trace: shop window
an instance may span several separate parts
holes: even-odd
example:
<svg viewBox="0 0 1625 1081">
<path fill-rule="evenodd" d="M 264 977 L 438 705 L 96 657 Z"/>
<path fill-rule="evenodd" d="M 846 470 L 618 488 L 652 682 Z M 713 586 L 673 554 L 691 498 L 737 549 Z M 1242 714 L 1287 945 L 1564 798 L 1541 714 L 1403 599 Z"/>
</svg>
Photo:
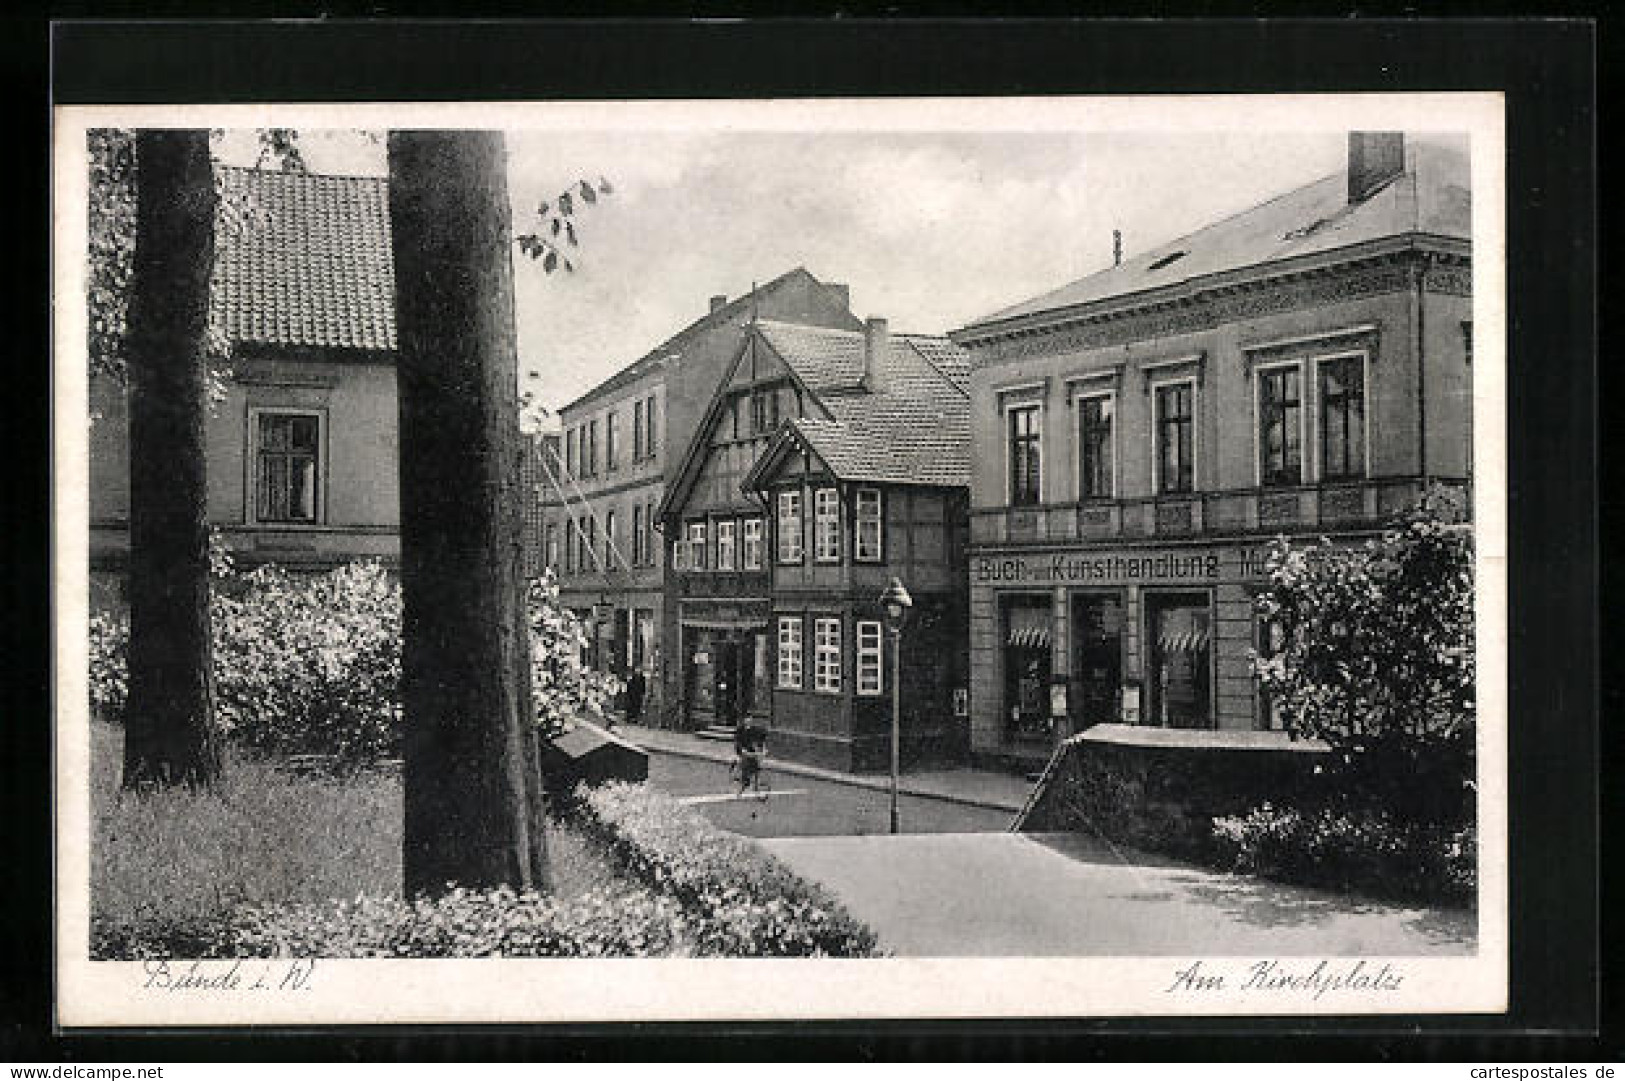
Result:
<svg viewBox="0 0 1625 1081">
<path fill-rule="evenodd" d="M 1157 455 L 1157 490 L 1161 495 L 1194 491 L 1194 457 L 1193 402 L 1195 385 L 1193 381 L 1158 385 L 1155 396 Z"/>
<path fill-rule="evenodd" d="M 1276 620 L 1260 617 L 1256 620 L 1255 629 L 1256 640 L 1255 649 L 1259 661 L 1267 663 L 1281 652 L 1286 643 L 1285 625 Z M 1268 730 L 1282 730 L 1287 726 L 1279 704 L 1255 676 L 1255 683 L 1259 713 L 1258 727 Z"/>
<path fill-rule="evenodd" d="M 1318 364 L 1320 414 L 1321 475 L 1323 479 L 1357 478 L 1366 475 L 1364 355 L 1353 355 L 1322 360 Z"/>
<path fill-rule="evenodd" d="M 856 692 L 863 697 L 883 694 L 882 624 L 877 621 L 857 621 L 856 626 Z"/>
<path fill-rule="evenodd" d="M 1293 486 L 1302 483 L 1302 421 L 1300 369 L 1295 364 L 1258 370 L 1258 400 L 1260 471 L 1260 481 L 1263 486 Z"/>
<path fill-rule="evenodd" d="M 1040 406 L 1030 405 L 1010 409 L 1008 415 L 1009 434 L 1008 453 L 1010 504 L 1014 506 L 1037 505 L 1041 499 L 1041 435 Z"/>
<path fill-rule="evenodd" d="M 814 689 L 819 692 L 836 693 L 841 689 L 841 621 L 837 618 L 825 618 L 815 619 L 815 670 Z"/>
<path fill-rule="evenodd" d="M 742 561 L 744 570 L 759 570 L 762 566 L 762 537 L 763 521 L 759 518 L 748 518 L 743 523 L 743 546 Z"/>
<path fill-rule="evenodd" d="M 815 560 L 819 562 L 838 562 L 840 558 L 840 520 L 838 491 L 833 488 L 820 488 L 815 491 Z"/>
<path fill-rule="evenodd" d="M 799 564 L 803 557 L 803 532 L 801 506 L 802 494 L 800 490 L 779 491 L 777 498 L 777 519 L 776 523 L 777 561 L 782 564 Z"/>
<path fill-rule="evenodd" d="M 778 621 L 777 646 L 777 683 L 779 687 L 789 689 L 801 689 L 803 676 L 803 646 L 802 642 L 803 620 L 801 616 L 779 616 Z"/>
<path fill-rule="evenodd" d="M 735 547 L 736 523 L 730 520 L 717 522 L 716 527 L 716 569 L 720 571 L 731 571 L 735 569 Z"/>
<path fill-rule="evenodd" d="M 1007 735 L 1015 739 L 1047 738 L 1051 732 L 1049 710 L 1049 689 L 1053 674 L 1051 640 L 1054 614 L 1048 596 L 1014 596 L 1002 600 L 1004 712 Z"/>
<path fill-rule="evenodd" d="M 1146 598 L 1147 628 L 1150 662 L 1149 674 L 1151 696 L 1149 724 L 1170 728 L 1212 728 L 1211 619 L 1209 600 L 1205 594 L 1151 595 Z"/>
<path fill-rule="evenodd" d="M 256 411 L 253 415 L 255 478 L 254 520 L 263 523 L 316 524 L 320 519 L 321 417 L 317 413 Z"/>
<path fill-rule="evenodd" d="M 1111 498 L 1114 494 L 1114 451 L 1113 432 L 1115 397 L 1109 393 L 1082 398 L 1078 401 L 1079 499 L 1098 499 Z"/>
<path fill-rule="evenodd" d="M 883 509 L 880 489 L 860 488 L 856 492 L 855 503 L 855 560 L 863 562 L 881 562 L 883 558 Z"/>
</svg>

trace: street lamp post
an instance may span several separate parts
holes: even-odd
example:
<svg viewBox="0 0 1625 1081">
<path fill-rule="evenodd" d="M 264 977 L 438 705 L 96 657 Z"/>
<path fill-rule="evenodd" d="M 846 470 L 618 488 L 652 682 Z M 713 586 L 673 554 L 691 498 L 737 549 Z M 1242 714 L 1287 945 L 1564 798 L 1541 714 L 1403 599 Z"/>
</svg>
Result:
<svg viewBox="0 0 1625 1081">
<path fill-rule="evenodd" d="M 900 650 L 902 628 L 912 606 L 912 599 L 900 579 L 894 576 L 880 599 L 885 619 L 885 626 L 892 640 L 893 665 L 892 672 L 892 705 L 890 759 L 890 833 L 900 833 L 899 811 L 900 749 L 900 697 L 901 675 Z"/>
</svg>

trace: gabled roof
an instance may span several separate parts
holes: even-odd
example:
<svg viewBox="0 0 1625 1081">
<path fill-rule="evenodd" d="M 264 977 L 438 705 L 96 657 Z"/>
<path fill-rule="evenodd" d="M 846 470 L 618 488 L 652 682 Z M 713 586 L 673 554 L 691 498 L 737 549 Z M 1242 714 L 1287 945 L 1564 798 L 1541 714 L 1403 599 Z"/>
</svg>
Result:
<svg viewBox="0 0 1625 1081">
<path fill-rule="evenodd" d="M 1115 266 L 972 322 L 955 336 L 997 331 L 1000 323 L 1029 321 L 1033 318 L 1193 283 L 1204 278 L 1401 237 L 1432 237 L 1471 241 L 1469 168 L 1464 146 L 1407 138 L 1405 172 L 1356 204 L 1349 204 L 1344 170 L 1155 248 Z"/>
<path fill-rule="evenodd" d="M 863 381 L 864 333 L 797 326 L 764 321 L 756 324 L 760 335 L 830 415 L 826 418 L 804 417 L 786 421 L 743 482 L 747 488 L 768 478 L 782 455 L 800 444 L 812 450 L 835 476 L 844 481 L 941 486 L 966 486 L 969 482 L 970 436 L 968 391 L 969 358 L 965 351 L 945 338 L 907 334 L 892 334 L 878 369 L 879 390 L 868 390 Z"/>
<path fill-rule="evenodd" d="M 228 224 L 220 232 L 220 256 L 212 293 L 213 315 L 230 342 L 392 352 L 396 347 L 393 268 L 386 182 L 383 178 L 317 175 L 220 166 L 222 194 L 230 202 Z"/>
<path fill-rule="evenodd" d="M 636 381 L 665 364 L 673 353 L 679 353 L 693 338 L 707 330 L 720 326 L 749 311 L 751 304 L 798 279 L 817 280 L 803 267 L 797 267 L 695 320 L 647 353 L 561 408 L 561 413 L 592 402 Z"/>
</svg>

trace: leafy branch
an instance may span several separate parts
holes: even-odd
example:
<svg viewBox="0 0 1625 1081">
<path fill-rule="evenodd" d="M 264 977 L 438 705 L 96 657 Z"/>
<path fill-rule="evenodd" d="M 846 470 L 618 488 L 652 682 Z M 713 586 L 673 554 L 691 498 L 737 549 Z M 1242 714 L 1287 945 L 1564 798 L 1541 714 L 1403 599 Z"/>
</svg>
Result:
<svg viewBox="0 0 1625 1081">
<path fill-rule="evenodd" d="M 601 197 L 610 196 L 615 190 L 606 179 L 600 177 L 596 186 L 582 179 L 550 200 L 542 202 L 537 209 L 538 227 L 534 232 L 519 235 L 514 239 L 522 252 L 534 260 L 539 260 L 548 275 L 560 269 L 573 273 L 575 266 L 568 249 L 580 247 L 576 225 L 577 197 L 586 206 L 595 205 Z"/>
</svg>

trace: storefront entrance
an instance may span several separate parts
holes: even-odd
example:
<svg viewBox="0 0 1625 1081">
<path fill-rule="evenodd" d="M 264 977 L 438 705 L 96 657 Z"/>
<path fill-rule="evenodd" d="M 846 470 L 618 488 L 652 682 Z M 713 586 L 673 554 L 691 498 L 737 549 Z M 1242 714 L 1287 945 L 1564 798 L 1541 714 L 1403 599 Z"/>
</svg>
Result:
<svg viewBox="0 0 1625 1081">
<path fill-rule="evenodd" d="M 1016 741 L 1048 740 L 1052 732 L 1050 709 L 1050 685 L 1052 681 L 1051 632 L 1053 617 L 1049 596 L 1006 596 L 1002 601 L 1004 698 L 1004 713 L 1007 738 Z"/>
<path fill-rule="evenodd" d="M 689 724 L 699 726 L 735 726 L 751 712 L 766 717 L 770 685 L 766 677 L 767 639 L 764 631 L 685 628 L 689 638 L 685 678 Z"/>
<path fill-rule="evenodd" d="M 1121 720 L 1121 695 L 1122 635 L 1125 621 L 1123 601 L 1118 593 L 1078 593 L 1073 595 L 1071 605 L 1072 651 L 1069 711 L 1074 732 L 1098 723 L 1115 723 Z"/>
<path fill-rule="evenodd" d="M 1147 724 L 1173 728 L 1213 728 L 1211 605 L 1206 593 L 1150 593 L 1145 598 L 1150 708 Z"/>
</svg>

